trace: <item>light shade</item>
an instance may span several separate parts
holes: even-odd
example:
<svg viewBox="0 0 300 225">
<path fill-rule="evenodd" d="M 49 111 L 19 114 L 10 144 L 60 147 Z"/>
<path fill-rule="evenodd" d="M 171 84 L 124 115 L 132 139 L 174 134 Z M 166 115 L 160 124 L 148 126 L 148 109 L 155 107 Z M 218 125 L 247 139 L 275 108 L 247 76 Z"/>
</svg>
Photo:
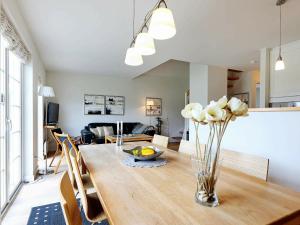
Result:
<svg viewBox="0 0 300 225">
<path fill-rule="evenodd" d="M 155 10 L 154 9 L 152 16 L 149 28 L 149 33 L 154 39 L 163 40 L 168 39 L 172 37 L 176 34 L 176 29 L 174 20 L 173 15 L 171 10 L 167 8 L 159 8 Z"/>
<path fill-rule="evenodd" d="M 152 100 L 148 100 L 147 102 L 147 106 L 154 106 L 154 101 Z"/>
<path fill-rule="evenodd" d="M 129 48 L 128 47 L 126 54 L 125 62 L 127 65 L 134 66 L 138 66 L 143 64 L 143 60 L 141 54 L 133 47 Z"/>
<path fill-rule="evenodd" d="M 275 70 L 277 71 L 284 70 L 285 69 L 285 65 L 283 60 L 281 56 L 280 55 L 276 62 L 275 66 Z"/>
<path fill-rule="evenodd" d="M 47 97 L 55 97 L 55 94 L 53 88 L 49 86 L 41 86 L 38 92 L 39 97 L 40 96 Z"/>
<path fill-rule="evenodd" d="M 149 33 L 139 33 L 136 39 L 135 43 L 135 47 L 138 52 L 142 55 L 153 55 L 155 52 L 155 48 L 154 41 L 152 37 Z"/>
</svg>

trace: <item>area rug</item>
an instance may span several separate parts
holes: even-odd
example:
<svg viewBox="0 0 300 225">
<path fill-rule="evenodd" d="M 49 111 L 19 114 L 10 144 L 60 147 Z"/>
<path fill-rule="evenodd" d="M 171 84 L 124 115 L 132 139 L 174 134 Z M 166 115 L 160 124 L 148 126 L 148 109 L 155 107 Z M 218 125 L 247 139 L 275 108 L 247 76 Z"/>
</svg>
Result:
<svg viewBox="0 0 300 225">
<path fill-rule="evenodd" d="M 66 225 L 63 213 L 59 202 L 50 204 L 34 207 L 31 210 L 31 212 L 28 220 L 27 225 Z M 93 223 L 88 222 L 84 214 L 83 210 L 82 209 L 81 215 L 83 223 L 83 225 L 90 225 Z M 104 220 L 100 223 L 96 223 L 94 224 L 103 225 L 109 225 L 108 220 Z M 78 199 L 78 203 L 79 205 L 79 201 Z"/>
</svg>

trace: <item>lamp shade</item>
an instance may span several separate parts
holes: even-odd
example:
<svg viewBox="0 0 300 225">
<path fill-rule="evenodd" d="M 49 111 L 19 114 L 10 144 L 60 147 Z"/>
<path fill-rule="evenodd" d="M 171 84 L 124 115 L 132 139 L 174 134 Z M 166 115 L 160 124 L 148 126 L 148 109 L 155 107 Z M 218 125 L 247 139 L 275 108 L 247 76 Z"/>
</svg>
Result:
<svg viewBox="0 0 300 225">
<path fill-rule="evenodd" d="M 154 106 L 154 101 L 152 100 L 148 100 L 147 102 L 147 106 Z"/>
<path fill-rule="evenodd" d="M 139 33 L 136 39 L 135 46 L 136 50 L 142 55 L 153 55 L 155 52 L 155 48 L 154 41 L 152 37 L 149 33 Z"/>
<path fill-rule="evenodd" d="M 38 92 L 39 97 L 40 96 L 47 97 L 55 97 L 55 94 L 53 88 L 49 86 L 41 86 Z"/>
<path fill-rule="evenodd" d="M 149 34 L 155 39 L 161 40 L 165 40 L 173 37 L 176 33 L 176 29 L 174 20 L 173 15 L 171 10 L 167 8 L 159 8 L 155 10 L 154 9 L 152 16 L 149 28 Z"/>
<path fill-rule="evenodd" d="M 126 53 L 125 64 L 132 66 L 138 66 L 143 64 L 143 60 L 141 54 L 133 47 L 129 48 L 128 48 Z"/>
<path fill-rule="evenodd" d="M 285 65 L 283 60 L 281 56 L 280 55 L 276 62 L 275 66 L 275 70 L 277 71 L 284 70 L 285 69 Z"/>
</svg>

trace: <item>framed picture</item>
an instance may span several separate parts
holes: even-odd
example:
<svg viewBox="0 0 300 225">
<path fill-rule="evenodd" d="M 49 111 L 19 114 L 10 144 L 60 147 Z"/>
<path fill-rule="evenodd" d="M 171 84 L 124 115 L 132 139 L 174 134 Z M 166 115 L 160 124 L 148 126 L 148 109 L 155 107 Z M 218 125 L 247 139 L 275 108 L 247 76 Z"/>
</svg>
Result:
<svg viewBox="0 0 300 225">
<path fill-rule="evenodd" d="M 84 97 L 84 114 L 87 115 L 124 115 L 125 109 L 125 97 L 123 96 L 113 96 L 99 95 L 95 95 L 85 94 Z"/>
<path fill-rule="evenodd" d="M 87 115 L 101 115 L 105 114 L 105 96 L 101 95 L 86 95 L 88 94 L 84 95 L 84 114 Z"/>
<path fill-rule="evenodd" d="M 163 99 L 159 98 L 146 97 L 146 102 L 145 106 L 146 110 L 146 116 L 161 116 L 162 114 L 162 100 Z"/>
<path fill-rule="evenodd" d="M 246 93 L 238 93 L 233 95 L 233 97 L 235 97 L 239 99 L 243 102 L 247 104 L 248 106 L 249 104 L 249 92 L 244 92 Z"/>
<path fill-rule="evenodd" d="M 105 96 L 105 114 L 108 115 L 124 115 L 125 107 L 125 97 L 123 96 Z"/>
</svg>

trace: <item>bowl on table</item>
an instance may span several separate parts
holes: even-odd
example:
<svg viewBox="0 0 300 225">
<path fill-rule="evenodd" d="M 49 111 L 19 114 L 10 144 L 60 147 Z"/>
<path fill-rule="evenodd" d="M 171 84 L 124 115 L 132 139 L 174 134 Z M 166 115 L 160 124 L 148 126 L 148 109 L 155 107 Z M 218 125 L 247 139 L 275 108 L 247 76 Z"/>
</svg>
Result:
<svg viewBox="0 0 300 225">
<path fill-rule="evenodd" d="M 164 151 L 162 151 L 158 148 L 154 146 L 137 146 L 135 147 L 127 150 L 125 149 L 122 151 L 124 152 L 131 155 L 135 160 L 136 161 L 141 161 L 156 160 L 159 156 L 163 154 Z"/>
</svg>

